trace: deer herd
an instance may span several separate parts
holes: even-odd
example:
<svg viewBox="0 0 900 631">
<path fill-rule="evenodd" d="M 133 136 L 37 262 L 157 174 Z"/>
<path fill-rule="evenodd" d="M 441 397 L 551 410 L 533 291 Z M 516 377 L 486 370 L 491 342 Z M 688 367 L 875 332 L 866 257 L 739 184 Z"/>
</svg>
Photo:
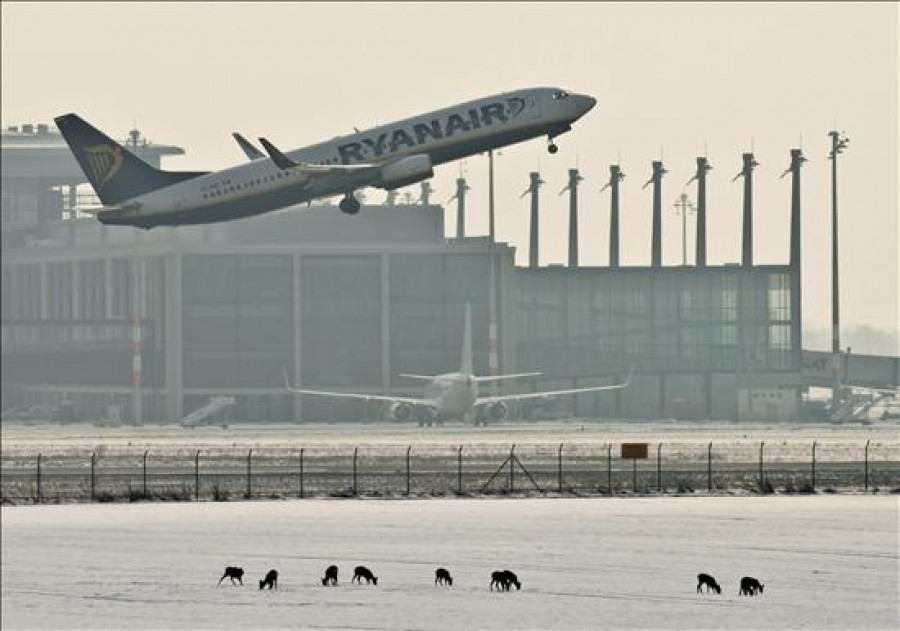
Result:
<svg viewBox="0 0 900 631">
<path fill-rule="evenodd" d="M 508 592 L 513 585 L 520 591 L 522 584 L 516 574 L 509 570 L 492 571 L 489 591 L 493 590 Z M 756 596 L 763 593 L 764 584 L 752 577 L 741 577 L 738 595 Z M 721 594 L 721 587 L 714 577 L 706 573 L 699 573 L 697 577 L 697 593 L 710 592 Z M 365 578 L 367 585 L 378 585 L 378 578 L 369 568 L 360 565 L 355 567 L 351 583 L 361 583 Z M 221 584 L 228 577 L 233 585 L 243 585 L 244 570 L 239 567 L 227 566 L 217 585 Z M 338 566 L 330 565 L 326 569 L 321 581 L 322 586 L 338 586 Z M 453 579 L 448 570 L 442 567 L 436 569 L 434 584 L 438 586 L 453 586 Z M 259 589 L 277 589 L 278 572 L 272 568 L 259 583 Z"/>
</svg>

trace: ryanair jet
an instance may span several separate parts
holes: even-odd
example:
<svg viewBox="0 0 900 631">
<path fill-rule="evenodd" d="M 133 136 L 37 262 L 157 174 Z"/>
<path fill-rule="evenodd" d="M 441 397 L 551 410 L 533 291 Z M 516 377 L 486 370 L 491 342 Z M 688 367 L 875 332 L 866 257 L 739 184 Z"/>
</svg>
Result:
<svg viewBox="0 0 900 631">
<path fill-rule="evenodd" d="M 458 372 L 435 375 L 401 374 L 400 377 L 428 381 L 423 398 L 402 397 L 316 390 L 297 388 L 291 385 L 285 372 L 285 388 L 289 391 L 305 395 L 368 401 L 380 401 L 389 405 L 391 419 L 402 422 L 418 420 L 420 426 L 425 424 L 440 423 L 447 419 L 460 419 L 475 416 L 475 425 L 481 423 L 486 425 L 489 420 L 500 420 L 507 417 L 509 402 L 533 399 L 542 399 L 565 395 L 622 389 L 630 385 L 631 371 L 625 382 L 618 384 L 495 396 L 480 396 L 478 383 L 538 376 L 537 372 L 487 376 L 477 376 L 473 374 L 471 331 L 471 309 L 468 303 L 466 309 L 460 368 Z M 483 411 L 483 420 L 478 420 L 478 411 Z"/>
<path fill-rule="evenodd" d="M 340 210 L 352 215 L 361 207 L 353 192 L 366 186 L 392 190 L 431 178 L 434 166 L 545 135 L 550 153 L 558 151 L 553 139 L 571 129 L 571 125 L 595 106 L 596 99 L 555 88 L 533 88 L 509 92 L 471 101 L 285 153 L 264 137 L 259 139 L 265 154 L 237 133 L 233 135 L 250 161 L 217 172 L 174 172 L 155 169 L 73 113 L 55 118 L 56 123 L 104 207 L 89 210 L 104 224 L 149 227 L 211 223 L 246 217 L 321 198 L 342 195 Z"/>
</svg>

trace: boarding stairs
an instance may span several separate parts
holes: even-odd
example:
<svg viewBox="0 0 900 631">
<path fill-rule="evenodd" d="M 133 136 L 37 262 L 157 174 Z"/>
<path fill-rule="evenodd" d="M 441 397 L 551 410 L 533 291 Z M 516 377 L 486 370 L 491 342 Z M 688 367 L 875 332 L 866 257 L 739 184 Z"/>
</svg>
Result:
<svg viewBox="0 0 900 631">
<path fill-rule="evenodd" d="M 228 412 L 236 403 L 234 397 L 211 397 L 210 401 L 205 405 L 184 417 L 181 422 L 181 426 L 191 428 L 206 425 L 220 424 L 227 428 Z M 217 415 L 222 417 L 217 419 Z M 216 420 L 221 422 L 212 422 Z"/>
</svg>

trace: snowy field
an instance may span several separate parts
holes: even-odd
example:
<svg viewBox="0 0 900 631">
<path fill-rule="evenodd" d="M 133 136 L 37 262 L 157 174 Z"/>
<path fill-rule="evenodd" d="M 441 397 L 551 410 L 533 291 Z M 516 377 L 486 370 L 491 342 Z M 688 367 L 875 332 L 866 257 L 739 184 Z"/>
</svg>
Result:
<svg viewBox="0 0 900 631">
<path fill-rule="evenodd" d="M 2 507 L 2 629 L 270 629 L 274 628 L 411 629 L 596 629 L 600 628 L 693 629 L 895 629 L 898 621 L 898 500 L 896 496 L 847 496 L 586 499 L 334 500 L 222 503 Z M 519 573 L 523 590 L 503 594 L 488 591 L 490 571 L 507 567 Z M 695 593 L 697 572 L 713 573 L 724 589 L 720 596 Z M 225 565 L 241 565 L 246 571 L 245 586 L 215 585 Z M 765 593 L 755 598 L 737 596 L 740 576 L 756 576 L 765 583 Z M 379 586 L 349 585 L 353 566 L 367 564 L 379 577 Z M 318 580 L 329 563 L 339 564 L 341 585 L 335 589 L 322 587 Z M 280 572 L 279 590 L 260 592 L 255 584 L 270 567 Z M 455 576 L 452 589 L 433 586 L 433 572 L 442 565 Z"/>
<path fill-rule="evenodd" d="M 395 423 L 371 423 L 237 424 L 224 429 L 214 425 L 187 430 L 175 425 L 158 425 L 99 427 L 89 424 L 26 424 L 15 422 L 3 422 L 3 452 L 90 449 L 100 446 L 111 448 L 157 449 L 178 445 L 188 449 L 234 446 L 244 448 L 262 448 L 296 446 L 375 444 L 392 445 L 445 444 L 497 444 L 508 448 L 509 444 L 574 444 L 639 441 L 676 443 L 783 441 L 810 443 L 814 440 L 842 443 L 863 443 L 867 440 L 897 443 L 900 426 L 897 421 L 881 421 L 866 425 L 859 423 L 836 424 L 821 422 L 771 423 L 766 422 L 598 420 L 581 419 L 537 422 L 505 421 L 478 428 L 459 422 L 449 422 L 443 427 L 421 428 L 415 425 Z"/>
</svg>

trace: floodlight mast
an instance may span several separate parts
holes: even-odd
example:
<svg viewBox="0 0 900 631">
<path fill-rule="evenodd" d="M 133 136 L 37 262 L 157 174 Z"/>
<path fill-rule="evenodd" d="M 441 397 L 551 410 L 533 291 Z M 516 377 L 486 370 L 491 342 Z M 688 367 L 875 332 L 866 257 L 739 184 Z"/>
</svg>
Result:
<svg viewBox="0 0 900 631">
<path fill-rule="evenodd" d="M 840 388 L 841 357 L 840 342 L 839 303 L 839 268 L 838 245 L 838 210 L 837 187 L 837 156 L 849 145 L 849 139 L 841 132 L 831 130 L 828 134 L 831 139 L 832 147 L 828 157 L 832 162 L 832 399 L 831 412 L 832 420 L 837 420 L 841 399 Z"/>
</svg>

